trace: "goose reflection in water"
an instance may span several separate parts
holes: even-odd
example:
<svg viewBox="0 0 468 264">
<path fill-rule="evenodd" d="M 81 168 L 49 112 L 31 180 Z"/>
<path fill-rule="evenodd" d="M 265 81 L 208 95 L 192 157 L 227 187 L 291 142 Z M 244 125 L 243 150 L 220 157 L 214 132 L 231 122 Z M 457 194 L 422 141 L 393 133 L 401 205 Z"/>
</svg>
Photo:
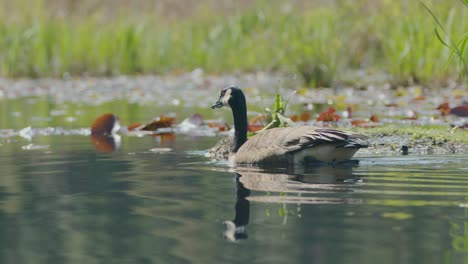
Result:
<svg viewBox="0 0 468 264">
<path fill-rule="evenodd" d="M 301 204 L 343 204 L 347 203 L 358 204 L 362 203 L 361 199 L 339 198 L 339 194 L 354 191 L 348 186 L 361 183 L 363 179 L 353 173 L 353 166 L 346 165 L 336 167 L 322 166 L 307 168 L 299 168 L 284 170 L 268 170 L 250 167 L 239 167 L 235 169 L 236 198 L 235 211 L 235 216 L 233 220 L 227 220 L 223 222 L 224 226 L 223 236 L 226 240 L 234 242 L 240 240 L 248 238 L 246 226 L 249 224 L 250 214 L 250 202 L 258 202 L 284 204 L 288 203 Z M 269 195 L 259 193 L 269 192 Z M 257 192 L 253 195 L 252 196 L 252 192 Z"/>
</svg>

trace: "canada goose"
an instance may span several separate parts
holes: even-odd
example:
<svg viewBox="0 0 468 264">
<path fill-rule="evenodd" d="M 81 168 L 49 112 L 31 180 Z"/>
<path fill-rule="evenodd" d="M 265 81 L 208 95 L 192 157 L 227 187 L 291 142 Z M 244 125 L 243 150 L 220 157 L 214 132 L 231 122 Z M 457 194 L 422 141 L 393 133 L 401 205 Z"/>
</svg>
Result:
<svg viewBox="0 0 468 264">
<path fill-rule="evenodd" d="M 212 109 L 219 108 L 226 106 L 231 108 L 233 114 L 235 134 L 234 135 L 234 143 L 229 156 L 229 161 L 238 164 L 273 164 L 277 165 L 294 164 L 303 164 L 309 161 L 317 161 L 331 163 L 348 160 L 361 148 L 368 146 L 364 141 L 368 138 L 364 135 L 328 128 L 323 128 L 308 126 L 274 128 L 263 131 L 257 134 L 248 140 L 247 137 L 247 109 L 245 96 L 241 89 L 236 86 L 229 86 L 221 91 L 219 99 L 212 107 Z"/>
</svg>

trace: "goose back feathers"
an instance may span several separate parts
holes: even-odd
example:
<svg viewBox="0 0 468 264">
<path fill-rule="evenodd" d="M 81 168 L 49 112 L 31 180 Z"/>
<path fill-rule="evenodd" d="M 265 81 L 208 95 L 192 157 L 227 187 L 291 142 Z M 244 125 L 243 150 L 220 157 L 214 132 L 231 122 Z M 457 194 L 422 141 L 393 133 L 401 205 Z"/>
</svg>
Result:
<svg viewBox="0 0 468 264">
<path fill-rule="evenodd" d="M 269 129 L 254 136 L 244 143 L 236 153 L 231 153 L 230 159 L 236 163 L 245 164 L 260 164 L 264 163 L 295 164 L 306 163 L 309 161 L 334 162 L 348 160 L 361 148 L 367 146 L 365 142 L 366 137 L 362 135 L 333 129 L 308 126 L 302 126 L 298 127 L 289 127 Z"/>
</svg>

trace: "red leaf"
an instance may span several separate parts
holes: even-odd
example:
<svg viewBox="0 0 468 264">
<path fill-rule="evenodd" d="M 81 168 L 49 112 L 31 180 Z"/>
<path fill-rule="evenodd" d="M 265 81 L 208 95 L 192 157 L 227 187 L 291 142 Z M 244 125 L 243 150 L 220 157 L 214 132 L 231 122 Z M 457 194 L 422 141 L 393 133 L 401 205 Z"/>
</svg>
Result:
<svg viewBox="0 0 468 264">
<path fill-rule="evenodd" d="M 437 110 L 439 110 L 441 115 L 444 116 L 448 115 L 450 113 L 450 109 L 449 104 L 448 102 L 443 102 L 445 103 L 441 103 L 437 108 Z"/>
<path fill-rule="evenodd" d="M 100 116 L 96 118 L 93 122 L 91 126 L 91 133 L 94 135 L 111 135 L 113 130 L 116 125 L 119 125 L 119 118 L 115 115 L 111 113 L 107 113 L 105 114 Z"/>
<path fill-rule="evenodd" d="M 468 105 L 462 105 L 460 106 L 455 107 L 451 109 L 450 110 L 450 114 L 453 114 L 460 117 L 468 117 Z"/>
<path fill-rule="evenodd" d="M 301 121 L 306 122 L 310 120 L 311 118 L 311 117 L 310 113 L 306 112 L 302 112 L 304 113 L 301 113 L 300 118 Z"/>
<path fill-rule="evenodd" d="M 324 112 L 325 113 L 321 113 L 317 119 L 316 120 L 316 121 L 331 122 L 335 121 L 339 121 L 340 117 L 334 113 Z"/>
<path fill-rule="evenodd" d="M 298 122 L 299 120 L 299 116 L 297 115 L 291 115 L 289 118 L 294 122 Z"/>
<path fill-rule="evenodd" d="M 128 131 L 132 131 L 137 129 L 137 128 L 141 126 L 141 124 L 139 123 L 134 123 L 127 126 Z"/>
<path fill-rule="evenodd" d="M 263 127 L 262 125 L 256 124 L 249 124 L 248 127 L 248 131 L 251 132 L 256 132 L 262 129 Z"/>
<path fill-rule="evenodd" d="M 137 130 L 152 131 L 154 131 L 160 128 L 167 128 L 172 127 L 173 122 L 174 124 L 174 119 L 173 117 L 169 117 L 162 115 L 160 117 L 150 123 L 146 124 Z"/>
<path fill-rule="evenodd" d="M 377 115 L 373 114 L 369 119 L 370 119 L 370 121 L 377 123 L 379 122 L 379 119 Z"/>
</svg>

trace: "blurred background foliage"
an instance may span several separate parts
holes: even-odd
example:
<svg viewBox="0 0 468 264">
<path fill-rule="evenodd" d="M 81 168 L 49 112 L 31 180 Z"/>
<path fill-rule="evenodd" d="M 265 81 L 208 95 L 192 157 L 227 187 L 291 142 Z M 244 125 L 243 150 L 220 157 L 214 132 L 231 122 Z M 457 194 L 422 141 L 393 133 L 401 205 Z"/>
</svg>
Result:
<svg viewBox="0 0 468 264">
<path fill-rule="evenodd" d="M 458 75 L 461 70 L 458 63 L 447 64 L 451 52 L 441 44 L 434 33 L 435 21 L 418 1 L 410 0 L 338 0 L 334 1 L 314 0 L 293 0 L 287 1 L 273 0 L 241 1 L 213 0 L 190 1 L 186 0 L 99 0 L 54 0 L 18 1 L 0 0 L 0 75 L 8 77 L 52 77 L 92 75 L 103 76 L 126 74 L 173 74 L 200 68 L 211 74 L 265 70 L 296 73 L 300 75 L 307 86 L 329 86 L 344 79 L 345 72 L 355 70 L 390 73 L 396 82 L 444 80 Z M 461 1 L 425 0 L 424 4 L 428 5 L 454 39 L 468 31 L 468 8 L 464 8 Z"/>
</svg>

